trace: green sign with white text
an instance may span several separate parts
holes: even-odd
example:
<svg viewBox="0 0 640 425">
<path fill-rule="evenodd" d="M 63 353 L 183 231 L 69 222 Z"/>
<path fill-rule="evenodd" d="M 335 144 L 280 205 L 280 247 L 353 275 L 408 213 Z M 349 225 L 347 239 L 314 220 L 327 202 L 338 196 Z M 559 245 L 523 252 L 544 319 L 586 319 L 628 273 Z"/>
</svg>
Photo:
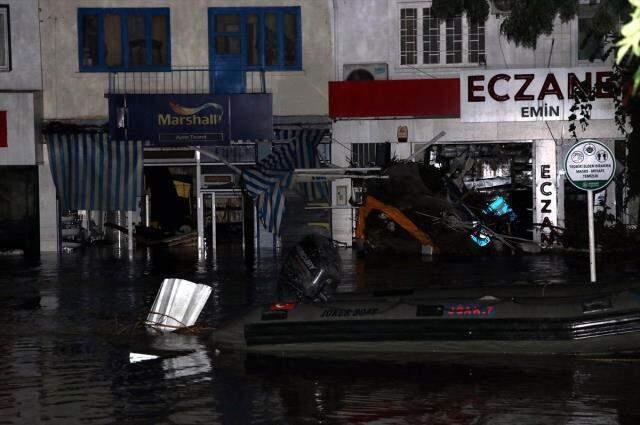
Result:
<svg viewBox="0 0 640 425">
<path fill-rule="evenodd" d="M 564 162 L 564 166 L 567 178 L 574 186 L 581 190 L 594 191 L 600 190 L 608 185 L 614 177 L 616 165 L 615 158 L 610 149 L 604 144 L 595 140 L 584 140 L 571 147 L 566 156 Z"/>
</svg>

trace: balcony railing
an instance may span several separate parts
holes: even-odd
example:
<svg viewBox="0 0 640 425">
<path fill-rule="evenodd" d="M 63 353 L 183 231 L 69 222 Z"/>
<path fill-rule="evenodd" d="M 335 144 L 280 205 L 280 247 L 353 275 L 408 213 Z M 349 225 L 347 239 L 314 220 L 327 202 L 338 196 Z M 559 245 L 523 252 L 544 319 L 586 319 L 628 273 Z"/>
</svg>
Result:
<svg viewBox="0 0 640 425">
<path fill-rule="evenodd" d="M 215 70 L 204 67 L 187 67 L 185 68 L 177 68 L 164 72 L 111 72 L 108 76 L 107 94 L 204 94 L 215 93 L 215 87 L 211 87 L 211 74 Z M 238 68 L 237 73 L 243 73 L 245 77 L 245 88 L 244 93 L 266 93 L 265 71 L 248 71 Z M 224 69 L 225 72 L 233 72 L 233 69 Z"/>
</svg>

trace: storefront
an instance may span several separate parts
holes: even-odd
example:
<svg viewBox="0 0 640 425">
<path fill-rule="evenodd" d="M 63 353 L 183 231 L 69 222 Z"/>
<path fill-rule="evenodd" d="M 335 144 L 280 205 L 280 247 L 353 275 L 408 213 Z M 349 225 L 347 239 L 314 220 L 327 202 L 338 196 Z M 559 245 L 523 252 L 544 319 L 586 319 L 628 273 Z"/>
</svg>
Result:
<svg viewBox="0 0 640 425">
<path fill-rule="evenodd" d="M 37 93 L 1 93 L 0 98 L 0 250 L 19 251 L 29 255 L 37 255 L 41 249 L 50 250 L 55 246 L 56 239 L 46 224 L 50 218 L 49 214 L 40 215 L 40 201 L 50 201 L 50 195 L 47 191 L 47 182 L 46 167 L 42 167 L 42 146 L 37 142 L 39 137 L 38 130 L 35 124 L 41 109 L 41 96 Z"/>
<path fill-rule="evenodd" d="M 199 251 L 203 252 L 207 245 L 216 247 L 219 229 L 225 238 L 244 243 L 253 242 L 253 232 L 246 231 L 255 227 L 252 204 L 242 197 L 240 189 L 240 176 L 245 168 L 256 164 L 256 141 L 272 139 L 273 131 L 271 94 L 241 94 L 223 95 L 201 94 L 140 94 L 114 93 L 109 96 L 110 137 L 115 140 L 142 140 L 144 147 L 144 200 L 141 216 L 143 227 L 148 234 L 194 235 Z"/>
<path fill-rule="evenodd" d="M 376 149 L 365 148 L 374 144 L 388 144 L 392 158 L 422 161 L 445 171 L 461 190 L 491 193 L 503 196 L 518 215 L 518 227 L 510 230 L 515 236 L 546 244 L 554 243 L 551 230 L 565 226 L 565 187 L 562 160 L 573 139 L 569 131 L 571 115 L 576 113 L 575 122 L 579 123 L 580 111 L 572 109 L 574 92 L 588 86 L 595 89 L 589 124 L 584 130 L 578 125 L 577 138 L 596 138 L 609 144 L 612 149 L 619 135 L 614 121 L 612 95 L 608 85 L 612 70 L 606 68 L 588 67 L 580 68 L 522 69 L 518 70 L 462 71 L 459 78 L 410 80 L 389 80 L 358 82 L 330 82 L 330 115 L 335 119 L 332 163 L 346 166 L 356 158 L 368 157 L 375 163 Z M 334 197 L 333 225 L 335 238 L 350 244 L 353 236 L 353 211 L 335 208 L 344 203 Z M 620 213 L 616 184 L 611 184 L 601 196 L 603 208 Z M 345 180 L 334 183 L 335 188 L 352 192 L 351 181 Z M 445 134 L 433 142 L 441 131 Z"/>
</svg>

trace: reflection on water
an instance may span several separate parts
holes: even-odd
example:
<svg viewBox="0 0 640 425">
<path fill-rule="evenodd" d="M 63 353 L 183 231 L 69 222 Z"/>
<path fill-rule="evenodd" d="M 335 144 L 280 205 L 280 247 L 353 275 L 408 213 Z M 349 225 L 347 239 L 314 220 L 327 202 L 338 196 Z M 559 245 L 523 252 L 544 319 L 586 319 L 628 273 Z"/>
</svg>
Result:
<svg viewBox="0 0 640 425">
<path fill-rule="evenodd" d="M 133 327 L 145 317 L 164 277 L 177 277 L 213 286 L 213 291 L 199 321 L 211 326 L 249 305 L 271 301 L 275 298 L 279 258 L 266 252 L 249 260 L 242 256 L 240 247 L 220 247 L 215 256 L 198 261 L 190 250 L 138 251 L 133 259 L 98 250 L 63 256 L 43 256 L 39 263 L 30 263 L 20 258 L 0 258 L 0 423 L 33 424 L 219 423 L 224 424 L 256 423 L 496 424 L 640 424 L 640 405 L 636 391 L 640 376 L 640 359 L 585 359 L 493 357 L 443 357 L 334 360 L 326 358 L 290 359 L 212 352 L 202 337 L 172 334 L 153 337 Z M 363 262 L 344 251 L 344 279 L 340 291 L 393 287 L 581 283 L 589 278 L 585 257 L 512 257 L 436 259 L 429 261 L 413 258 L 384 258 Z M 600 265 L 599 277 L 612 280 L 634 279 L 639 269 L 635 261 L 618 259 Z M 159 358 L 131 363 L 130 352 L 152 354 Z M 41 308 L 34 309 L 39 296 Z"/>
</svg>

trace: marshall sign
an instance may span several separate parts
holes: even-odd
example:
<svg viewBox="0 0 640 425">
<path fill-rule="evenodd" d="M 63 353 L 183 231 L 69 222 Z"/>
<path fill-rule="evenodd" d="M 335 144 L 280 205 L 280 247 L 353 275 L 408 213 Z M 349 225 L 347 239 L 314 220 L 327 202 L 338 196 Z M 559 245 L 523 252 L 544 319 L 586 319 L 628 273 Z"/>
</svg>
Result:
<svg viewBox="0 0 640 425">
<path fill-rule="evenodd" d="M 272 113 L 272 94 L 246 94 L 224 95 L 194 94 L 127 94 L 129 95 L 109 95 L 110 135 L 115 140 L 144 140 L 148 146 L 182 146 L 229 145 L 231 140 L 252 140 L 271 139 L 273 134 Z"/>
<path fill-rule="evenodd" d="M 466 122 L 537 121 L 567 120 L 570 115 L 575 91 L 581 90 L 580 83 L 594 87 L 596 97 L 591 114 L 591 119 L 612 119 L 614 115 L 613 95 L 610 86 L 612 73 L 611 69 L 596 67 L 581 68 L 514 69 L 504 70 L 470 71 L 461 72 L 461 121 Z"/>
</svg>

